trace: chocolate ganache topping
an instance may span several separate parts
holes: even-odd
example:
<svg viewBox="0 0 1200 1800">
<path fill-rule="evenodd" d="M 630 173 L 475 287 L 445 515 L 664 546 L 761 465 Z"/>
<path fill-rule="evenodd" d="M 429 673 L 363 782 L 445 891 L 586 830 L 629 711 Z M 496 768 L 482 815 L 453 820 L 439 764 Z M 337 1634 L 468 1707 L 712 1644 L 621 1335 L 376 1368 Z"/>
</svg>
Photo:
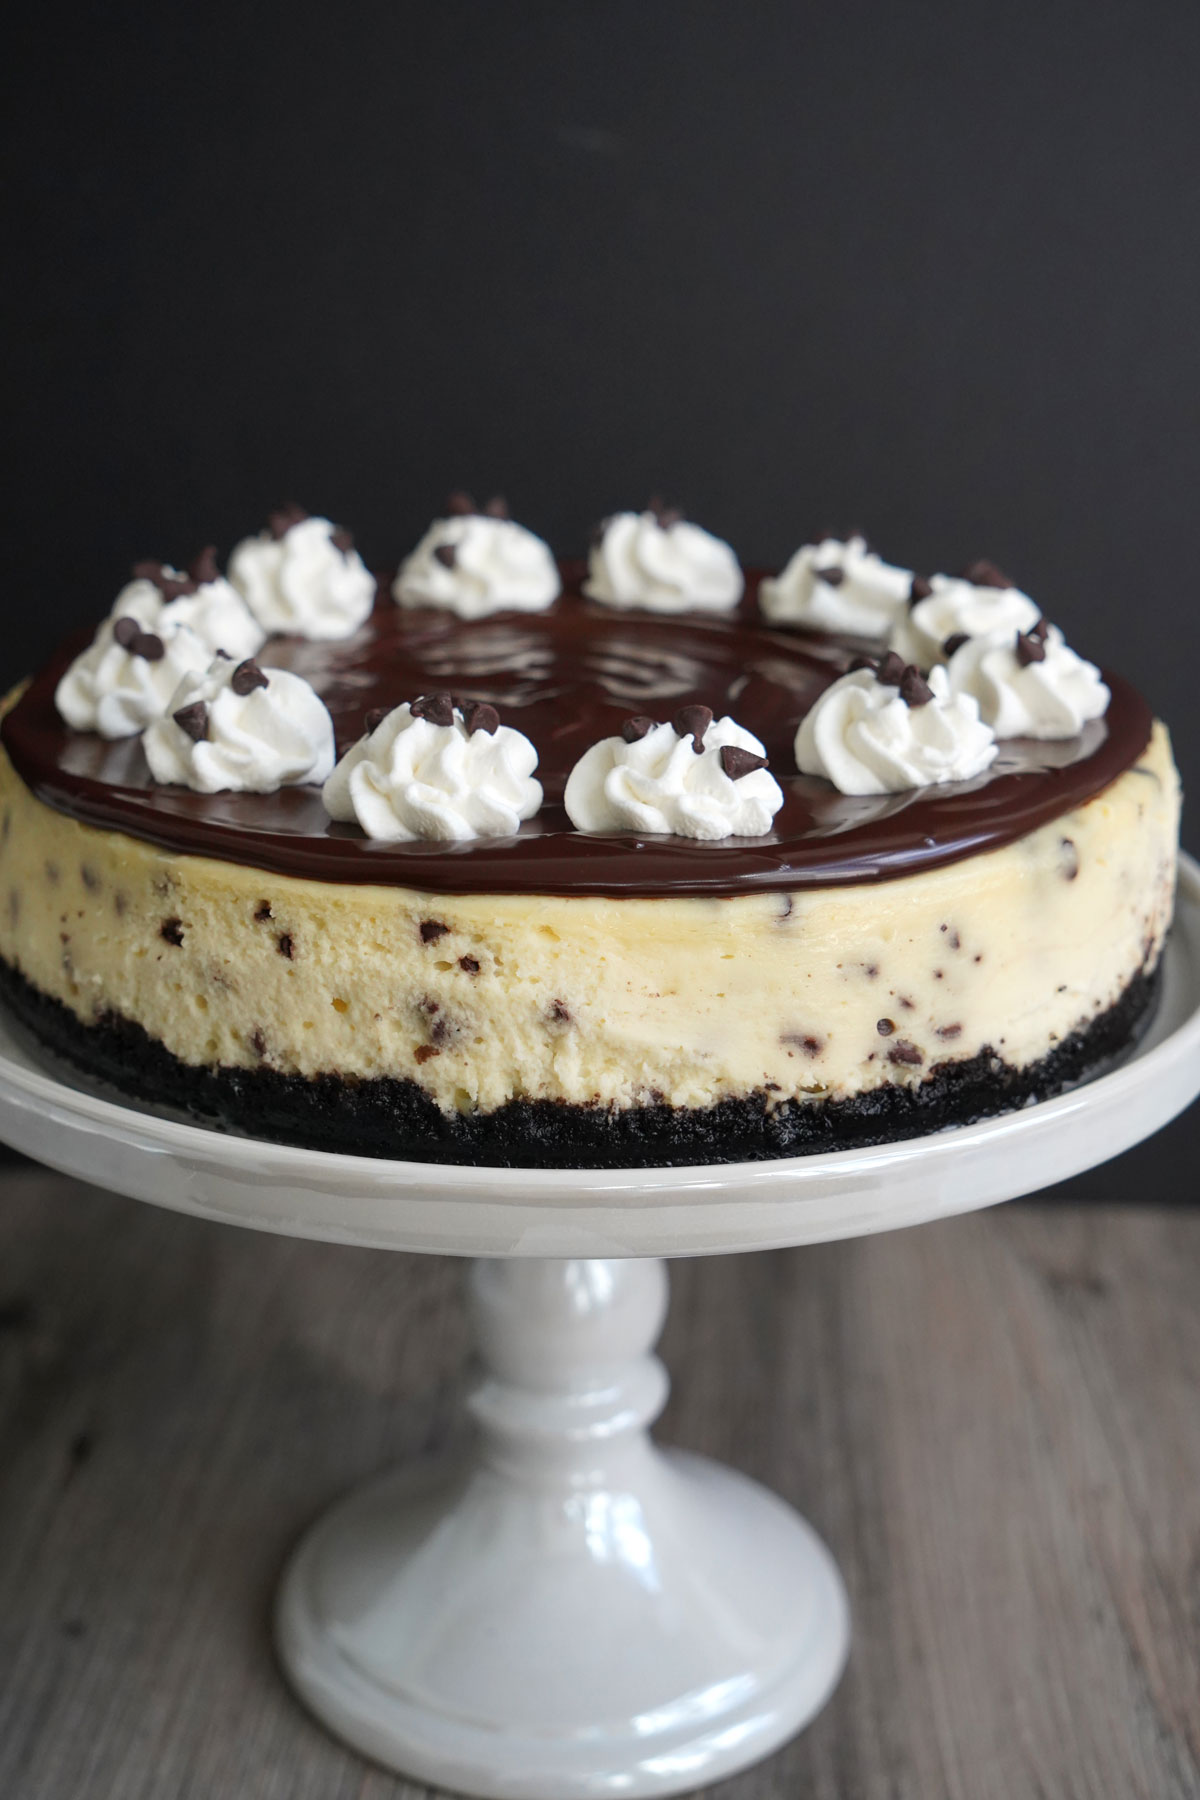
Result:
<svg viewBox="0 0 1200 1800">
<path fill-rule="evenodd" d="M 431 610 L 396 607 L 382 581 L 373 614 L 352 637 L 331 643 L 276 636 L 261 654 L 271 665 L 303 675 L 330 708 L 340 755 L 361 737 L 368 712 L 437 689 L 494 707 L 538 749 L 545 805 L 514 837 L 453 843 L 371 841 L 354 825 L 330 821 L 316 786 L 273 793 L 198 793 L 154 784 L 137 738 L 114 742 L 66 729 L 54 709 L 55 684 L 91 632 L 77 634 L 35 679 L 3 722 L 2 739 L 20 776 L 42 802 L 85 823 L 126 833 L 173 852 L 209 855 L 288 875 L 327 881 L 400 885 L 437 892 L 724 896 L 753 891 L 862 883 L 913 873 L 1008 843 L 1097 794 L 1136 760 L 1148 741 L 1153 718 L 1142 697 L 1117 675 L 1104 674 L 1113 696 L 1108 712 L 1067 741 L 1005 740 L 989 770 L 967 783 L 871 797 L 843 797 L 821 778 L 796 774 L 793 743 L 798 724 L 819 694 L 871 646 L 862 640 L 767 626 L 757 612 L 758 573 L 748 573 L 745 598 L 729 616 L 621 614 L 580 597 L 581 566 L 564 564 L 564 596 L 545 614 L 500 614 L 471 624 Z M 769 835 L 714 843 L 670 837 L 575 832 L 561 803 L 566 777 L 581 755 L 600 738 L 618 735 L 631 716 L 669 720 L 690 704 L 734 715 L 761 740 L 786 798 Z"/>
</svg>

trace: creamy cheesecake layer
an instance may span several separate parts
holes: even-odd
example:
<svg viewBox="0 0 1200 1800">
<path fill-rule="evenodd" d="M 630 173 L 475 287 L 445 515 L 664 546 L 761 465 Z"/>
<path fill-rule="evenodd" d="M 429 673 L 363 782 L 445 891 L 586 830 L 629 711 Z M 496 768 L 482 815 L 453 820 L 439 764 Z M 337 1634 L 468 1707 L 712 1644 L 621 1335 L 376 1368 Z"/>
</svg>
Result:
<svg viewBox="0 0 1200 1800">
<path fill-rule="evenodd" d="M 426 895 L 408 889 L 313 882 L 201 857 L 171 856 L 140 840 L 80 824 L 36 800 L 0 754 L 0 956 L 87 1025 L 112 1015 L 136 1022 L 185 1065 L 411 1078 L 445 1111 L 491 1110 L 515 1098 L 633 1106 L 654 1097 L 689 1109 L 764 1091 L 773 1101 L 850 1097 L 886 1083 L 917 1085 L 934 1067 L 992 1050 L 1012 1067 L 1028 1066 L 1113 1004 L 1137 972 L 1155 964 L 1171 917 L 1180 791 L 1165 728 L 1158 724 L 1141 759 L 1090 802 L 1005 847 L 915 876 L 857 886 L 716 899 Z"/>
</svg>

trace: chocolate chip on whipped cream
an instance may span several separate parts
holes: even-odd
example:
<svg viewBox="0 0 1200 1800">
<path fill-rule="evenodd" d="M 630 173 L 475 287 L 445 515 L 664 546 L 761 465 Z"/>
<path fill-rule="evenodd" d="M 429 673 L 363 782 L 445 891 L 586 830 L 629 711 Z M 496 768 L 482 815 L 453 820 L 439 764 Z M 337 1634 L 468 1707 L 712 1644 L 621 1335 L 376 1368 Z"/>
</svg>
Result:
<svg viewBox="0 0 1200 1800">
<path fill-rule="evenodd" d="M 763 614 L 772 624 L 801 626 L 812 630 L 847 633 L 867 637 L 886 637 L 896 623 L 909 596 L 914 579 L 911 571 L 884 562 L 860 532 L 843 539 L 830 535 L 802 545 L 778 576 L 763 580 L 758 597 Z"/>
<path fill-rule="evenodd" d="M 286 786 L 323 782 L 332 770 L 335 756 L 333 725 L 327 708 L 307 681 L 290 671 L 260 668 L 250 660 L 235 664 L 227 657 L 215 657 L 206 669 L 186 674 L 169 701 L 167 715 L 156 720 L 143 734 L 142 745 L 154 780 L 162 784 L 184 786 L 202 793 L 237 792 L 272 793 Z"/>
<path fill-rule="evenodd" d="M 470 496 L 462 493 L 450 496 L 444 516 L 434 521 L 413 551 L 402 561 L 391 590 L 401 607 L 435 607 L 472 621 L 505 610 L 540 612 L 552 605 L 562 588 L 553 554 L 542 538 L 510 519 L 506 503 L 498 496 L 479 509 Z"/>
<path fill-rule="evenodd" d="M 745 584 L 736 555 L 729 544 L 685 518 L 680 511 L 653 500 L 643 512 L 622 511 L 605 518 L 593 533 L 583 591 L 588 598 L 618 609 L 636 609 L 659 613 L 701 612 L 728 613 L 738 605 Z"/>
<path fill-rule="evenodd" d="M 802 721 L 795 738 L 796 761 L 801 773 L 825 777 L 844 795 L 868 795 L 902 791 L 970 779 L 984 771 L 998 754 L 994 734 L 980 718 L 978 704 L 971 695 L 952 692 L 945 667 L 933 667 L 926 681 L 912 665 L 895 668 L 900 659 L 890 652 L 878 669 L 860 668 L 844 675 L 823 692 Z"/>
<path fill-rule="evenodd" d="M 620 735 L 600 740 L 581 756 L 568 777 L 563 801 L 572 823 L 579 831 L 667 834 L 710 841 L 766 834 L 783 801 L 783 792 L 767 770 L 764 745 L 728 716 L 715 721 L 708 707 L 687 706 L 670 723 L 631 719 Z"/>
<path fill-rule="evenodd" d="M 534 816 L 542 803 L 542 787 L 532 776 L 538 760 L 534 746 L 521 732 L 501 724 L 493 708 L 484 703 L 456 701 L 449 693 L 440 692 L 394 707 L 344 755 L 323 786 L 324 804 L 333 820 L 358 824 L 368 837 L 385 841 L 427 840 L 455 841 L 515 835 L 523 821 Z"/>
<path fill-rule="evenodd" d="M 265 631 L 327 641 L 349 638 L 362 626 L 373 608 L 376 580 L 353 547 L 352 535 L 326 518 L 312 515 L 293 502 L 272 511 L 266 531 L 240 541 L 229 559 L 229 577 Z"/>
</svg>

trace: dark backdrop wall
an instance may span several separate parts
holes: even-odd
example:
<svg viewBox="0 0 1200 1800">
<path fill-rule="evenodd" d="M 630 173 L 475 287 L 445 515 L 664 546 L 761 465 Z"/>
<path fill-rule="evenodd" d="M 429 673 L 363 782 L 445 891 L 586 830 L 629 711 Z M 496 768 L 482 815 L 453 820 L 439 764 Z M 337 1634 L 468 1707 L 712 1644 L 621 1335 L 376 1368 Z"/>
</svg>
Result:
<svg viewBox="0 0 1200 1800">
<path fill-rule="evenodd" d="M 28 7 L 9 32 L 4 316 L 13 389 L 0 676 L 6 683 L 43 655 L 66 626 L 100 616 L 134 557 L 184 559 L 207 540 L 226 548 L 286 495 L 346 522 L 376 564 L 404 553 L 452 486 L 506 491 L 517 517 L 576 552 L 596 516 L 664 489 L 753 561 L 780 562 L 814 524 L 860 524 L 896 559 L 927 570 L 993 556 L 1039 599 L 1081 649 L 1128 670 L 1173 724 L 1185 779 L 1200 765 L 1193 519 L 1200 487 L 1200 161 L 1196 130 L 1200 10 L 1183 0 L 989 5 L 677 0 L 435 0 L 425 4 L 118 4 Z M 1200 1133 L 1186 1121 L 1138 1159 L 1137 1189 L 1164 1192 Z M 1128 1192 L 1130 1169 L 1082 1185 Z"/>
</svg>

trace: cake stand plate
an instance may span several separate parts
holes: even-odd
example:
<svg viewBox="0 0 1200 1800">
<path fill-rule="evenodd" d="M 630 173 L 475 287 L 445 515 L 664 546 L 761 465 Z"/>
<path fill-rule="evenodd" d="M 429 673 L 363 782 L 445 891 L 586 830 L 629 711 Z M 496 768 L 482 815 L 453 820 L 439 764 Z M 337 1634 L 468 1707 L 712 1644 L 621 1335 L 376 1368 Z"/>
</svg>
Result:
<svg viewBox="0 0 1200 1800">
<path fill-rule="evenodd" d="M 1160 1012 L 1150 1033 L 1123 1067 L 1066 1096 L 974 1126 L 878 1148 L 750 1164 L 620 1172 L 442 1167 L 309 1152 L 220 1133 L 108 1098 L 47 1063 L 0 1013 L 0 1137 L 52 1167 L 144 1200 L 231 1223 L 340 1242 L 473 1256 L 468 1295 L 485 1373 L 469 1403 L 475 1429 L 462 1455 L 386 1475 L 344 1499 L 303 1538 L 280 1588 L 276 1638 L 287 1675 L 313 1712 L 364 1754 L 413 1777 L 496 1800 L 635 1800 L 704 1786 L 763 1757 L 809 1721 L 835 1687 L 850 1637 L 844 1587 L 827 1549 L 791 1508 L 747 1479 L 702 1459 L 657 1449 L 647 1431 L 667 1397 L 666 1373 L 652 1351 L 666 1308 L 665 1256 L 758 1249 L 858 1235 L 979 1208 L 1077 1174 L 1153 1133 L 1200 1093 L 1200 868 L 1184 857 Z"/>
</svg>

